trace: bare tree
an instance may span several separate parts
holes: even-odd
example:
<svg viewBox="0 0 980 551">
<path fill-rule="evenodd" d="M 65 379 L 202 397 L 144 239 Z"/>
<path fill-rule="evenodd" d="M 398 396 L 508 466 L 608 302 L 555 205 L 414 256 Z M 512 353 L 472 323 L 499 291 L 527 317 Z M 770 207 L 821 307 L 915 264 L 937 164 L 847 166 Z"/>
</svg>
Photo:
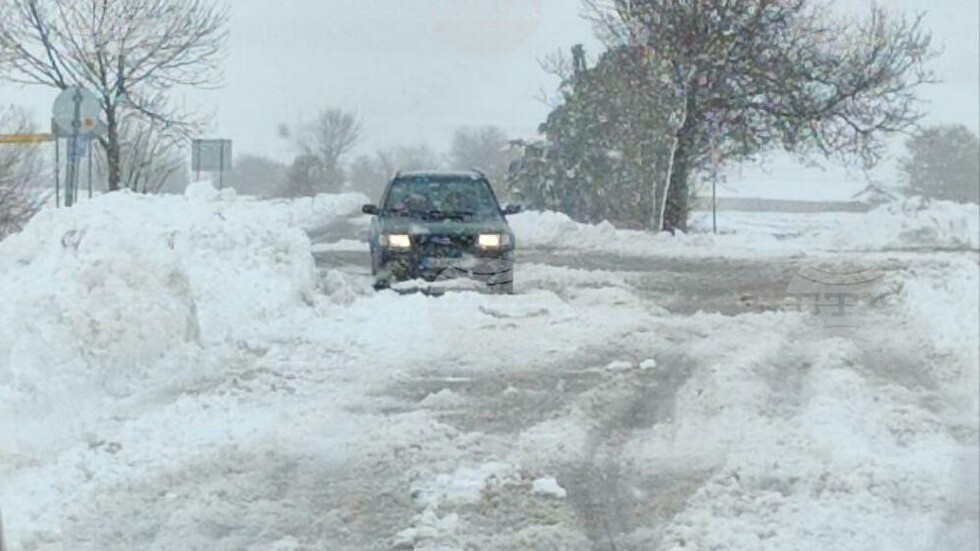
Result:
<svg viewBox="0 0 980 551">
<path fill-rule="evenodd" d="M 123 187 L 123 153 L 121 127 L 126 116 L 134 116 L 176 135 L 190 136 L 203 124 L 203 119 L 171 103 L 169 95 L 177 87 L 210 87 L 219 84 L 227 34 L 228 9 L 207 0 L 0 0 L 0 75 L 9 81 L 64 89 L 76 83 L 94 90 L 102 105 L 106 134 L 98 140 L 106 158 L 109 191 Z"/>
<path fill-rule="evenodd" d="M 329 191 L 337 191 L 342 187 L 345 177 L 343 162 L 346 156 L 353 150 L 363 137 L 363 125 L 355 114 L 338 109 L 327 109 L 320 113 L 315 120 L 303 126 L 294 134 L 301 157 L 312 157 L 318 159 L 323 183 Z"/>
<path fill-rule="evenodd" d="M 457 129 L 453 137 L 449 158 L 450 163 L 454 168 L 463 169 L 478 169 L 485 172 L 499 194 L 503 193 L 507 186 L 508 169 L 511 163 L 519 157 L 516 150 L 512 148 L 503 130 L 494 126 L 485 126 L 481 127 L 464 127 Z"/>
<path fill-rule="evenodd" d="M 34 214 L 41 208 L 44 198 L 39 179 L 43 169 L 38 146 L 33 144 L 19 144 L 17 145 L 0 145 L 0 239 L 21 230 Z M 31 133 L 34 129 L 25 113 L 20 110 L 11 108 L 0 110 L 0 133 Z"/>
<path fill-rule="evenodd" d="M 233 170 L 228 173 L 225 180 L 226 185 L 233 187 L 242 194 L 268 198 L 275 197 L 285 192 L 289 167 L 273 159 L 258 155 L 245 154 L 236 157 Z"/>
<path fill-rule="evenodd" d="M 373 198 L 379 198 L 387 182 L 399 171 L 405 171 L 435 169 L 440 167 L 439 155 L 427 145 L 397 146 L 378 150 L 373 157 L 361 156 L 356 159 L 350 168 L 350 182 L 353 188 Z"/>
<path fill-rule="evenodd" d="M 157 193 L 168 187 L 187 168 L 181 145 L 183 141 L 180 136 L 166 131 L 160 124 L 129 114 L 120 125 L 121 146 L 120 165 L 120 186 L 141 193 Z"/>
<path fill-rule="evenodd" d="M 387 173 L 385 169 L 378 160 L 378 158 L 365 155 L 361 155 L 352 162 L 349 172 L 349 181 L 353 190 L 358 191 L 367 195 L 373 199 L 378 199 L 383 191 L 384 187 L 391 175 Z"/>
<path fill-rule="evenodd" d="M 439 160 L 439 156 L 428 145 L 397 146 L 377 151 L 377 160 L 383 173 L 389 178 L 393 177 L 398 171 L 404 171 L 438 169 L 442 164 Z"/>
<path fill-rule="evenodd" d="M 819 154 L 871 166 L 883 156 L 886 135 L 907 129 L 920 118 L 915 88 L 934 80 L 923 64 L 932 56 L 930 35 L 922 30 L 920 18 L 894 17 L 876 6 L 867 20 L 857 22 L 831 17 L 827 6 L 814 0 L 586 0 L 594 19 L 608 41 L 641 49 L 646 60 L 646 77 L 639 84 L 652 102 L 663 104 L 671 112 L 673 147 L 661 194 L 662 227 L 667 230 L 686 229 L 689 181 L 696 161 L 710 147 L 720 160 L 743 158 L 777 147 L 800 155 Z"/>
<path fill-rule="evenodd" d="M 285 185 L 281 193 L 287 197 L 311 197 L 323 191 L 321 184 L 324 180 L 324 169 L 321 159 L 315 155 L 301 154 L 294 159 L 287 172 Z"/>
</svg>

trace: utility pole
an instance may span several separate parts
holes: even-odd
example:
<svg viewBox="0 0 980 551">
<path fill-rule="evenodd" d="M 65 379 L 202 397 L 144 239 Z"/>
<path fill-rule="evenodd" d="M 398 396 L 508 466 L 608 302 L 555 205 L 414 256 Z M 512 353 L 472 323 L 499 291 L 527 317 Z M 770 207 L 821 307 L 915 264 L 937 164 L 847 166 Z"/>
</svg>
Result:
<svg viewBox="0 0 980 551">
<path fill-rule="evenodd" d="M 717 221 L 717 194 L 716 192 L 718 176 L 719 154 L 717 148 L 716 137 L 717 133 L 712 131 L 710 143 L 711 143 L 712 171 L 712 218 L 713 234 L 718 234 Z"/>
</svg>

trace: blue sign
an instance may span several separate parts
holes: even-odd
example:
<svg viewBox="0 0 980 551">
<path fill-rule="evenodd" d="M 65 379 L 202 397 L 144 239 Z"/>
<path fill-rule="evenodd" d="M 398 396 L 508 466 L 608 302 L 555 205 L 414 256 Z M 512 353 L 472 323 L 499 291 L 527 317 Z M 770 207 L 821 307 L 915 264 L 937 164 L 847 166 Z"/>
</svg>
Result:
<svg viewBox="0 0 980 551">
<path fill-rule="evenodd" d="M 91 147 L 92 139 L 90 136 L 82 135 L 75 138 L 69 138 L 68 140 L 67 154 L 69 161 L 77 161 L 87 156 Z"/>
</svg>

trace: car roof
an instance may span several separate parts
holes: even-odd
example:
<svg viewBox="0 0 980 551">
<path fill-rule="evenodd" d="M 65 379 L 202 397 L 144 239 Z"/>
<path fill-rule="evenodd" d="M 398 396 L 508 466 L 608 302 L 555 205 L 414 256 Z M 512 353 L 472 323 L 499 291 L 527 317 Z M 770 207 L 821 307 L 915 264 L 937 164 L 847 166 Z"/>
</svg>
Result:
<svg viewBox="0 0 980 551">
<path fill-rule="evenodd" d="M 430 170 L 414 170 L 410 171 L 400 172 L 396 174 L 395 179 L 408 178 L 422 178 L 445 179 L 462 179 L 481 180 L 486 179 L 485 175 L 481 172 L 476 170 L 460 171 Z"/>
</svg>

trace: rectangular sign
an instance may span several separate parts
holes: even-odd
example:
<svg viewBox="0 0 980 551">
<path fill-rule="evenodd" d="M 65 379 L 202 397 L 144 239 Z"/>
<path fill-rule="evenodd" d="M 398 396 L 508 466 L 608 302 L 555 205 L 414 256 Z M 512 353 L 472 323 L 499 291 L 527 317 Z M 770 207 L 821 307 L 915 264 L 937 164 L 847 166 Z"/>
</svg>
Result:
<svg viewBox="0 0 980 551">
<path fill-rule="evenodd" d="M 227 171 L 232 169 L 232 141 L 225 139 L 214 139 L 210 140 L 193 140 L 192 145 L 192 170 L 199 172 L 210 172 Z"/>
<path fill-rule="evenodd" d="M 73 161 L 81 159 L 87 156 L 91 147 L 92 140 L 90 135 L 81 135 L 76 139 L 69 138 L 67 141 L 67 151 L 68 159 Z"/>
</svg>

